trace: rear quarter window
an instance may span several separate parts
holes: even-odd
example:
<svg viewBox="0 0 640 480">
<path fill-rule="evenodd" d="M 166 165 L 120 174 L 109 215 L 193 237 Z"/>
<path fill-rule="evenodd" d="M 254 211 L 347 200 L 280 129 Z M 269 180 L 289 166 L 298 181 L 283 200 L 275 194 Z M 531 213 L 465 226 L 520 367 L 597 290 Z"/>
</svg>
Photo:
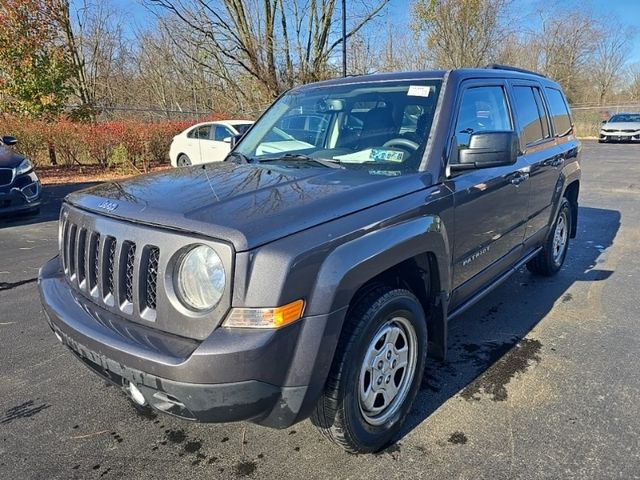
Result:
<svg viewBox="0 0 640 480">
<path fill-rule="evenodd" d="M 563 136 L 569 134 L 572 129 L 571 117 L 563 95 L 560 91 L 554 88 L 547 87 L 545 90 L 549 105 L 549 108 L 553 123 L 556 136 Z"/>
</svg>

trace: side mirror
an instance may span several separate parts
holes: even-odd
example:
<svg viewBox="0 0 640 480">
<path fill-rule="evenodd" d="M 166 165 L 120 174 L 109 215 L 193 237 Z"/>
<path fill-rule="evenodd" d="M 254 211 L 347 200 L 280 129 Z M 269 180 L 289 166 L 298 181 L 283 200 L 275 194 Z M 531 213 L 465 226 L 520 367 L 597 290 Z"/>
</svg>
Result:
<svg viewBox="0 0 640 480">
<path fill-rule="evenodd" d="M 242 135 L 240 134 L 229 137 L 225 138 L 223 141 L 227 142 L 227 138 L 229 139 L 230 147 L 232 149 L 235 147 L 238 142 L 242 137 Z"/>
<path fill-rule="evenodd" d="M 225 143 L 227 143 L 231 144 L 232 140 L 232 137 L 230 136 L 228 137 L 224 137 L 222 141 Z"/>
<path fill-rule="evenodd" d="M 607 120 L 602 120 L 601 123 L 603 124 L 605 124 L 609 121 Z"/>
<path fill-rule="evenodd" d="M 511 165 L 516 162 L 518 153 L 518 137 L 515 132 L 493 131 L 485 131 L 471 134 L 468 147 L 460 150 L 458 154 L 458 163 L 450 164 L 450 170 L 455 171 Z"/>
<path fill-rule="evenodd" d="M 11 146 L 16 144 L 17 143 L 17 139 L 15 137 L 11 136 L 3 136 L 2 139 L 2 143 L 3 143 L 8 146 Z"/>
</svg>

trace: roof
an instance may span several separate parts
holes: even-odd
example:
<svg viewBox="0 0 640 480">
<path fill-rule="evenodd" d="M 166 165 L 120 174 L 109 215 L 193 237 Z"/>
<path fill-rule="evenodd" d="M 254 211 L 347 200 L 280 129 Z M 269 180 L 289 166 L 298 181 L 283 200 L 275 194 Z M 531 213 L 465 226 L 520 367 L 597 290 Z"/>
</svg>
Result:
<svg viewBox="0 0 640 480">
<path fill-rule="evenodd" d="M 506 78 L 532 79 L 544 83 L 554 84 L 557 83 L 540 74 L 512 67 L 499 65 L 491 65 L 486 68 L 466 68 L 450 70 L 433 70 L 401 72 L 379 73 L 364 75 L 350 76 L 332 79 L 308 84 L 297 87 L 296 90 L 301 89 L 339 85 L 355 84 L 359 83 L 412 80 L 443 79 L 448 73 L 461 79 L 466 78 L 493 78 L 497 77 Z"/>
<path fill-rule="evenodd" d="M 254 123 L 254 120 L 247 120 L 234 119 L 230 120 L 222 120 L 212 123 L 225 123 L 231 125 L 237 125 L 241 124 Z"/>
</svg>

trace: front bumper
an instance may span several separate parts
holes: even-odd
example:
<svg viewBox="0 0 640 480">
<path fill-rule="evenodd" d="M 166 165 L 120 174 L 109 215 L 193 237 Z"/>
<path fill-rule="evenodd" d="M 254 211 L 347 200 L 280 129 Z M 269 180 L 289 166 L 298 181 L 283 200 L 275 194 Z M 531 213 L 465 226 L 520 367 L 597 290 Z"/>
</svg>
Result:
<svg viewBox="0 0 640 480">
<path fill-rule="evenodd" d="M 150 406 L 160 411 L 187 419 L 205 422 L 224 422 L 246 420 L 277 428 L 284 428 L 305 418 L 310 414 L 323 387 L 332 359 L 344 310 L 328 315 L 308 317 L 280 330 L 260 331 L 245 329 L 216 329 L 202 342 L 170 334 L 123 319 L 89 302 L 71 289 L 65 280 L 57 256 L 42 267 L 38 281 L 42 300 L 49 325 L 63 343 L 92 370 L 127 391 L 134 383 Z"/>
<path fill-rule="evenodd" d="M 599 137 L 600 141 L 612 141 L 631 142 L 636 141 L 640 142 L 640 131 L 632 132 L 624 132 L 620 131 L 610 132 L 601 131 Z"/>
<path fill-rule="evenodd" d="M 21 212 L 35 210 L 41 206 L 42 188 L 38 178 L 34 172 L 29 172 L 14 179 L 10 185 L 0 187 L 0 215 L 7 215 Z"/>
</svg>

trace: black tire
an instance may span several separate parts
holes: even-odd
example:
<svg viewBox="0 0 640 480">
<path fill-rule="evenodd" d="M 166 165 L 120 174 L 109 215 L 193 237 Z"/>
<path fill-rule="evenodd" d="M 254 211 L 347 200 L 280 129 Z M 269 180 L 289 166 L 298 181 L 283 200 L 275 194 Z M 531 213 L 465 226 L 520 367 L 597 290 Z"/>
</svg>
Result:
<svg viewBox="0 0 640 480">
<path fill-rule="evenodd" d="M 192 164 L 191 160 L 190 159 L 186 154 L 182 154 L 178 156 L 177 161 L 177 165 L 178 167 L 182 167 L 191 166 Z"/>
<path fill-rule="evenodd" d="M 542 250 L 539 254 L 527 263 L 527 267 L 532 273 L 544 276 L 551 276 L 556 274 L 561 268 L 565 260 L 569 245 L 570 234 L 572 226 L 572 222 L 571 205 L 567 198 L 563 197 L 560 202 L 558 213 L 548 236 Z M 555 242 L 556 234 L 560 235 L 564 237 L 564 243 L 561 251 L 558 251 L 558 246 Z M 565 232 L 558 232 L 559 227 Z"/>
<path fill-rule="evenodd" d="M 408 290 L 383 286 L 379 286 L 369 291 L 357 301 L 347 315 L 324 391 L 310 419 L 325 436 L 351 453 L 368 453 L 378 451 L 386 446 L 399 431 L 409 411 L 419 389 L 425 366 L 427 350 L 427 332 L 425 315 L 419 300 Z M 360 392 L 361 382 L 366 383 L 367 377 L 374 400 L 373 407 L 378 403 L 382 391 L 390 387 L 399 392 L 377 417 L 365 413 Z M 401 351 L 396 349 L 403 342 L 407 345 L 406 367 L 396 367 L 402 360 L 394 354 Z M 368 356 L 377 365 L 385 363 L 388 368 L 384 371 L 364 368 Z M 395 343 L 389 343 L 394 332 L 405 329 L 406 340 L 402 340 L 400 332 Z M 401 386 L 389 385 L 389 379 L 393 375 L 392 384 L 398 382 Z M 382 383 L 377 382 L 383 375 L 387 376 Z M 387 356 L 392 348 L 394 356 Z M 380 355 L 373 355 L 377 349 Z M 372 343 L 377 337 L 378 343 Z"/>
</svg>

